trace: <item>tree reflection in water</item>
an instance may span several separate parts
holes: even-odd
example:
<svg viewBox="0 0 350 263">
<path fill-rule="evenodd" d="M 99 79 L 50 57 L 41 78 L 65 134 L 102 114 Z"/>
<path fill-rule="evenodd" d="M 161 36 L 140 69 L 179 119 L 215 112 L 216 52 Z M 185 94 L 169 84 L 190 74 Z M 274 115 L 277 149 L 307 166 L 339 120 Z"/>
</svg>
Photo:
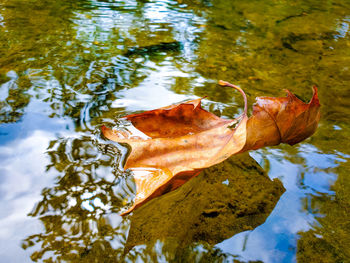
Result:
<svg viewBox="0 0 350 263">
<path fill-rule="evenodd" d="M 131 204 L 135 189 L 130 171 L 122 171 L 119 166 L 124 155 L 119 148 L 99 139 L 93 140 L 89 137 L 68 139 L 59 139 L 51 142 L 48 152 L 52 163 L 46 168 L 58 171 L 55 187 L 42 189 L 42 199 L 33 210 L 30 216 L 39 218 L 44 227 L 43 232 L 27 237 L 21 247 L 32 250 L 31 259 L 35 261 L 42 260 L 52 261 L 97 262 L 133 261 L 140 259 L 146 262 L 163 258 L 169 260 L 226 259 L 235 256 L 222 253 L 215 245 L 239 232 L 250 230 L 263 223 L 276 204 L 284 190 L 280 181 L 276 179 L 271 181 L 256 162 L 247 154 L 233 157 L 223 163 L 207 169 L 178 189 L 153 200 L 138 209 L 128 217 L 122 218 L 118 214 L 127 204 Z"/>
<path fill-rule="evenodd" d="M 59 174 L 56 179 L 56 183 L 53 187 L 42 189 L 42 199 L 31 212 L 30 216 L 38 217 L 44 225 L 45 232 L 30 236 L 23 242 L 22 247 L 26 249 L 40 243 L 40 248 L 34 248 L 35 252 L 30 257 L 35 261 L 46 258 L 51 260 L 76 261 L 86 257 L 88 258 L 102 256 L 106 259 L 110 258 L 114 260 L 122 250 L 118 248 L 125 238 L 128 226 L 126 221 L 122 221 L 121 217 L 115 216 L 120 210 L 124 203 L 130 202 L 133 196 L 133 183 L 127 173 L 120 171 L 116 164 L 120 163 L 121 154 L 116 148 L 98 141 L 94 141 L 89 137 L 68 139 L 59 139 L 51 142 L 48 151 L 51 163 L 47 168 L 56 170 Z"/>
</svg>

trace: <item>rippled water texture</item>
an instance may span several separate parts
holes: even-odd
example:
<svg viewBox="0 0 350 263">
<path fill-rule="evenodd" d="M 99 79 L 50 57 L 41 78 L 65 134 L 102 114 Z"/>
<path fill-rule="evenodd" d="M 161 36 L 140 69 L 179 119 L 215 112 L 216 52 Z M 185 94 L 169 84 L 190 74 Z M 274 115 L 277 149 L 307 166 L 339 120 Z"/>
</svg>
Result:
<svg viewBox="0 0 350 263">
<path fill-rule="evenodd" d="M 346 0 L 324 1 L 311 0 L 307 1 L 149 0 L 77 0 L 0 0 L 0 256 L 1 262 L 179 262 L 246 262 L 251 261 L 274 262 L 348 262 L 350 255 L 350 166 L 350 125 L 350 2 Z M 265 148 L 235 157 L 207 170 L 175 191 L 153 200 L 126 218 L 117 215 L 131 205 L 136 192 L 131 173 L 121 169 L 129 148 L 104 139 L 100 131 L 101 125 L 122 128 L 126 125 L 117 119 L 121 116 L 204 96 L 204 108 L 220 116 L 233 118 L 242 112 L 242 101 L 239 94 L 216 84 L 219 78 L 240 85 L 247 93 L 251 106 L 256 96 L 283 96 L 283 89 L 289 89 L 306 101 L 312 96 L 311 85 L 318 85 L 322 116 L 316 135 L 295 146 L 283 145 Z"/>
</svg>

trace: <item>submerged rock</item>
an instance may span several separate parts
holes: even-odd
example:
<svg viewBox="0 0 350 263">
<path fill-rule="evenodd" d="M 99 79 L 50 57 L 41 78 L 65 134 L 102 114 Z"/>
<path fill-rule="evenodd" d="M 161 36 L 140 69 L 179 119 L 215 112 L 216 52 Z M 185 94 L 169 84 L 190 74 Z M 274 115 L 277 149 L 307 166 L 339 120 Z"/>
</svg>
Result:
<svg viewBox="0 0 350 263">
<path fill-rule="evenodd" d="M 158 241 L 165 242 L 169 239 L 176 243 L 176 247 L 184 247 L 196 242 L 214 245 L 240 232 L 253 229 L 263 223 L 271 212 L 282 194 L 285 190 L 278 178 L 271 181 L 261 167 L 247 153 L 232 157 L 222 163 L 206 169 L 199 175 L 176 190 L 154 199 L 138 209 L 130 216 L 131 225 L 127 242 L 125 248 L 125 253 L 137 245 L 144 244 L 153 246 Z"/>
</svg>

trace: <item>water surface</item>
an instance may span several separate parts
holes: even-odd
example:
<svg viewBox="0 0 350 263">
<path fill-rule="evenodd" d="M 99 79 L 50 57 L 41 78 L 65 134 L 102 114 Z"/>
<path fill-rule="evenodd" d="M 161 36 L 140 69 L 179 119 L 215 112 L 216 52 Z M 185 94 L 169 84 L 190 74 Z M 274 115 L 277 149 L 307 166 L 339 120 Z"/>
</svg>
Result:
<svg viewBox="0 0 350 263">
<path fill-rule="evenodd" d="M 137 262 L 229 262 L 238 261 L 285 262 L 347 262 L 350 257 L 350 194 L 349 162 L 350 108 L 350 2 L 345 0 L 327 1 L 232 1 L 218 0 L 194 1 L 146 0 L 132 1 L 82 0 L 78 1 L 58 0 L 1 0 L 0 5 L 0 253 L 2 262 L 114 262 L 118 261 Z M 124 124 L 117 119 L 121 116 L 204 96 L 204 108 L 220 116 L 233 118 L 242 112 L 242 101 L 239 94 L 216 84 L 219 78 L 240 85 L 248 94 L 250 106 L 257 96 L 284 96 L 283 89 L 288 89 L 306 101 L 312 96 L 311 85 L 318 85 L 322 116 L 318 130 L 311 138 L 294 146 L 283 145 L 261 149 L 232 159 L 210 169 L 176 191 L 155 200 L 129 217 L 123 218 L 117 215 L 131 205 L 135 190 L 131 173 L 121 168 L 128 149 L 101 137 L 100 125 L 122 128 Z M 208 189 L 174 207 L 178 199 L 191 188 Z M 161 222 L 159 229 L 147 221 L 150 215 Z"/>
</svg>

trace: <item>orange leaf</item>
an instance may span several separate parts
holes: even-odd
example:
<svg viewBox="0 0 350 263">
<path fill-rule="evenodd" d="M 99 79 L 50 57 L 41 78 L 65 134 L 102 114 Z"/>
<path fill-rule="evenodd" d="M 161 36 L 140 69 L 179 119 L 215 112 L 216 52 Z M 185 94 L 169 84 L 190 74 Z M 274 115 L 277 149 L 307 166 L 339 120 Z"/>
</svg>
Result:
<svg viewBox="0 0 350 263">
<path fill-rule="evenodd" d="M 220 118 L 201 108 L 201 99 L 194 100 L 142 113 L 125 116 L 135 127 L 151 138 L 143 139 L 121 131 L 113 130 L 103 126 L 102 131 L 105 137 L 120 143 L 128 143 L 132 149 L 125 165 L 125 169 L 130 168 L 134 173 L 137 192 L 133 206 L 122 215 L 129 213 L 134 209 L 153 198 L 177 188 L 194 176 L 198 175 L 201 170 L 221 162 L 237 153 L 270 145 L 275 145 L 283 142 L 294 144 L 308 137 L 315 131 L 319 118 L 319 106 L 316 87 L 312 101 L 307 105 L 288 92 L 287 98 L 259 98 L 253 109 L 253 115 L 248 121 L 247 112 L 247 100 L 243 91 L 239 87 L 220 80 L 219 85 L 235 88 L 243 95 L 245 104 L 243 114 L 238 118 L 233 120 Z M 238 122 L 235 128 L 230 127 Z"/>
<path fill-rule="evenodd" d="M 313 86 L 313 96 L 311 100 L 308 104 L 304 103 L 293 94 L 287 90 L 287 97 L 278 98 L 266 97 L 259 97 L 253 107 L 253 115 L 249 118 L 247 126 L 247 141 L 243 151 L 260 148 L 266 146 L 278 145 L 280 143 L 286 143 L 293 145 L 309 137 L 316 131 L 320 117 L 320 105 L 317 93 L 317 88 Z"/>
<path fill-rule="evenodd" d="M 199 173 L 202 169 L 219 163 L 243 149 L 246 141 L 246 124 L 248 119 L 245 109 L 236 128 L 229 128 L 239 120 L 222 119 L 202 109 L 200 105 L 201 99 L 195 100 L 150 111 L 124 117 L 132 122 L 135 127 L 152 138 L 150 139 L 143 139 L 135 137 L 124 138 L 129 135 L 103 126 L 102 131 L 105 137 L 120 143 L 128 143 L 132 149 L 124 168 L 133 170 L 137 192 L 133 207 L 123 214 L 128 213 L 143 203 L 161 194 L 175 189 Z M 244 93 L 239 87 L 234 87 L 242 93 L 246 105 L 246 98 Z"/>
</svg>

